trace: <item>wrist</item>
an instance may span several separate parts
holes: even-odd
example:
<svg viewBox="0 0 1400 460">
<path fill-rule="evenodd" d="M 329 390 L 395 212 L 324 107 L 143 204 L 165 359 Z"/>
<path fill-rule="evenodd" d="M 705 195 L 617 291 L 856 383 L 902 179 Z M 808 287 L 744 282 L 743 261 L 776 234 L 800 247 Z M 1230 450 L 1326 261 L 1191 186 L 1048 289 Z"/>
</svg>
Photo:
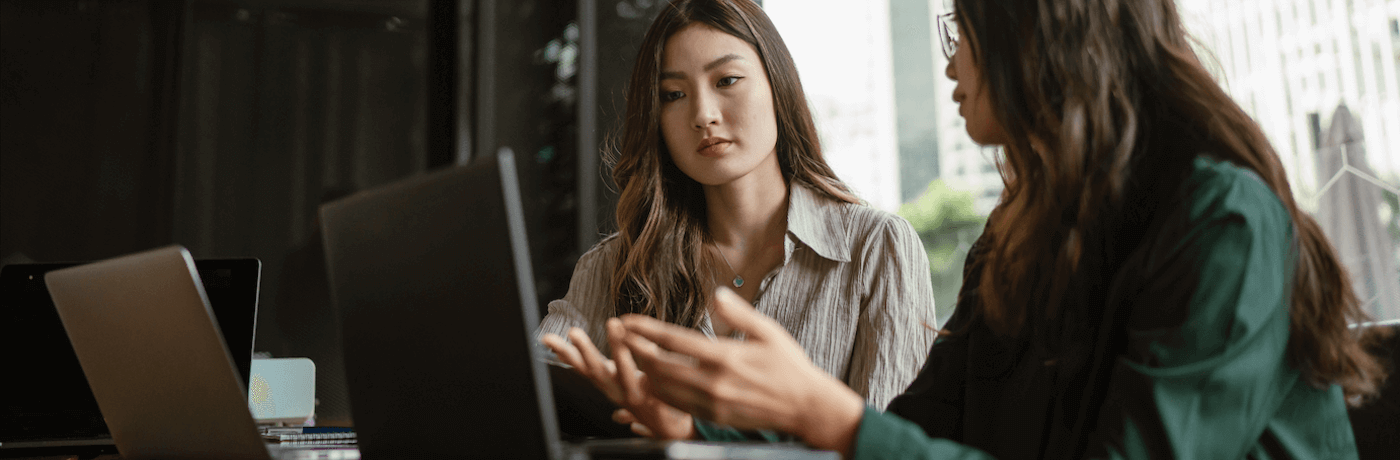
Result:
<svg viewBox="0 0 1400 460">
<path fill-rule="evenodd" d="M 793 427 L 789 432 L 798 437 L 812 447 L 839 452 L 845 457 L 849 457 L 865 410 L 865 400 L 843 383 L 833 378 L 827 376 L 804 395 L 801 407 L 807 409 L 796 415 Z"/>
<path fill-rule="evenodd" d="M 696 419 L 693 415 L 687 414 L 685 417 L 686 421 L 683 425 L 681 433 L 679 433 L 678 439 L 685 440 L 701 440 L 700 432 L 696 424 Z"/>
</svg>

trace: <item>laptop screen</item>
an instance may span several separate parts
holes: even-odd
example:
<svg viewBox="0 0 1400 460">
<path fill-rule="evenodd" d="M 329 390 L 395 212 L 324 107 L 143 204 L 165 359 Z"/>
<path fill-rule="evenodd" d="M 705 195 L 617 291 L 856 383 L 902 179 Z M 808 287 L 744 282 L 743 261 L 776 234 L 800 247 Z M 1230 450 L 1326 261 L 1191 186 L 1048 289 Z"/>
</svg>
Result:
<svg viewBox="0 0 1400 460">
<path fill-rule="evenodd" d="M 0 354 L 6 364 L 4 384 L 10 394 L 24 397 L 0 397 L 0 441 L 13 446 L 15 442 L 103 438 L 110 436 L 102 416 L 44 282 L 44 273 L 77 265 L 73 262 L 43 264 L 12 264 L 0 268 Z M 228 349 L 239 372 L 246 392 L 254 340 L 260 262 L 255 259 L 213 259 L 196 261 L 196 266 Z"/>
<path fill-rule="evenodd" d="M 341 318 L 346 377 L 360 449 L 365 457 L 420 458 L 458 457 L 464 450 L 479 458 L 547 458 L 560 447 L 545 363 L 534 359 L 533 335 L 538 313 L 513 154 L 507 150 L 467 165 L 406 179 L 321 206 L 328 271 L 334 301 Z M 423 439 L 440 439 L 452 442 L 427 442 Z"/>
</svg>

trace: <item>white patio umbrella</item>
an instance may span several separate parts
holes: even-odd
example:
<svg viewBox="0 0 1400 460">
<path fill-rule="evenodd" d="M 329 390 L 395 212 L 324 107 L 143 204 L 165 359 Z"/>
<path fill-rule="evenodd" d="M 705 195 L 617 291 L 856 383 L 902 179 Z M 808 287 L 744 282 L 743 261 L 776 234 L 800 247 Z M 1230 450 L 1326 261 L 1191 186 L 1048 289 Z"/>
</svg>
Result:
<svg viewBox="0 0 1400 460">
<path fill-rule="evenodd" d="M 1367 165 L 1364 138 L 1361 123 L 1354 118 L 1344 103 L 1336 109 L 1316 156 L 1319 182 L 1326 184 L 1319 190 L 1317 219 L 1350 275 L 1354 290 L 1369 312 L 1378 320 L 1400 319 L 1400 279 L 1393 243 L 1384 223 L 1380 221 L 1381 191 L 1385 190 L 1399 194 L 1397 186 L 1377 179 Z"/>
</svg>

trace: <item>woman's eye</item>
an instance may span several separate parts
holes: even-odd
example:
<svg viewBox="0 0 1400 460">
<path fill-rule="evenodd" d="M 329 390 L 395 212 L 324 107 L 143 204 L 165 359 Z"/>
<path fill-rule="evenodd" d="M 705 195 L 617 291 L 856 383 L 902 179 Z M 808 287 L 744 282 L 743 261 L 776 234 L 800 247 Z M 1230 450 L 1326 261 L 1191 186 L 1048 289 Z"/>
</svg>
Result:
<svg viewBox="0 0 1400 460">
<path fill-rule="evenodd" d="M 664 102 L 668 102 L 676 100 L 684 96 L 684 93 L 679 91 L 666 91 L 661 94 L 661 100 Z"/>
<path fill-rule="evenodd" d="M 734 84 L 738 82 L 743 77 L 731 76 L 729 77 L 725 77 L 720 79 L 717 86 L 722 87 L 729 86 Z"/>
</svg>

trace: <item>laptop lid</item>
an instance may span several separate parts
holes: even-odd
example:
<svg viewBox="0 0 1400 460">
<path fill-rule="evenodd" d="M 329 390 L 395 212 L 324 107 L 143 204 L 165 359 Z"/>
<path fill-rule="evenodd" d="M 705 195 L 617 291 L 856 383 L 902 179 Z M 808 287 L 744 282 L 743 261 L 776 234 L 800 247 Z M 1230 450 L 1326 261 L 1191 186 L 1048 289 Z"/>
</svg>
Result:
<svg viewBox="0 0 1400 460">
<path fill-rule="evenodd" d="M 237 371 L 209 305 L 208 297 L 190 254 L 182 247 L 172 246 L 98 262 L 49 272 L 44 279 L 71 344 L 122 458 L 268 458 L 268 453 L 254 423 L 246 399 L 246 387 Z"/>
<path fill-rule="evenodd" d="M 479 458 L 559 458 L 562 452 L 545 363 L 536 358 L 531 338 L 539 320 L 514 160 L 508 148 L 468 166 L 422 175 L 322 205 L 321 216 L 333 302 L 342 316 L 345 368 L 360 450 L 367 458 L 438 458 L 459 456 L 466 451 Z"/>
<path fill-rule="evenodd" d="M 0 450 L 82 446 L 112 446 L 111 436 L 44 282 L 44 275 L 51 271 L 80 265 L 76 263 L 9 264 L 0 269 L 0 349 L 9 374 L 29 378 L 11 379 L 5 385 L 25 398 L 0 398 Z M 238 259 L 202 259 L 194 261 L 212 308 L 235 365 L 246 383 L 254 344 L 260 264 L 256 258 Z"/>
</svg>

